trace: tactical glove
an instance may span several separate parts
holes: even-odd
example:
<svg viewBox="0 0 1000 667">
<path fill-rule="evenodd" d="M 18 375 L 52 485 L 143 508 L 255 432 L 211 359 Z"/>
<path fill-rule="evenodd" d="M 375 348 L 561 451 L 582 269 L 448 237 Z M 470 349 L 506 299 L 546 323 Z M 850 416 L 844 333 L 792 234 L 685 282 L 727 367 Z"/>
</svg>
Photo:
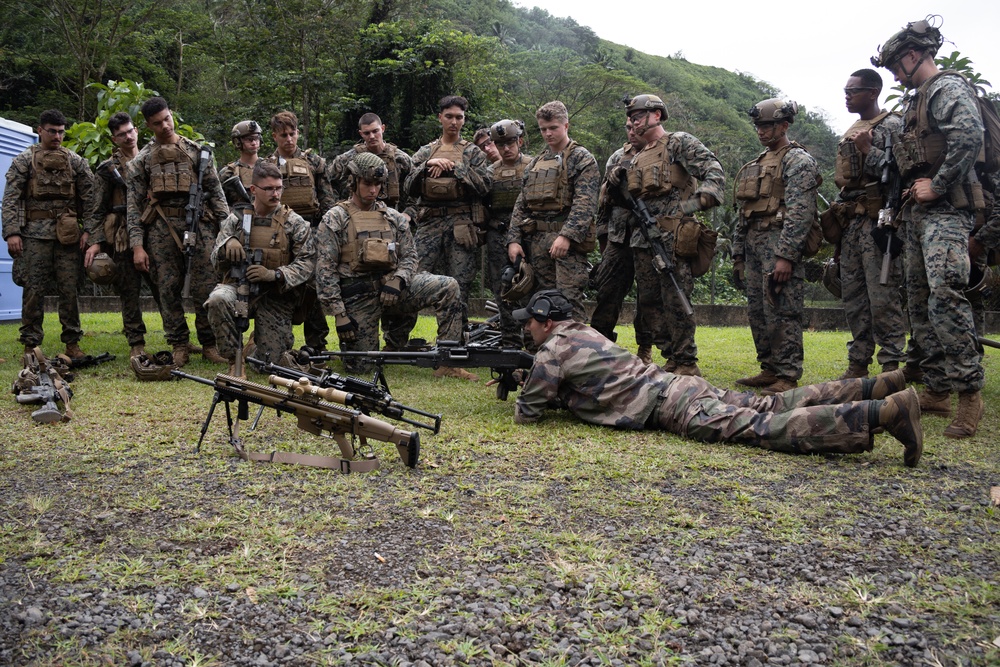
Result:
<svg viewBox="0 0 1000 667">
<path fill-rule="evenodd" d="M 246 271 L 247 280 L 251 282 L 274 282 L 276 279 L 276 274 L 274 270 L 267 269 L 264 265 L 255 264 L 248 267 Z"/>
<path fill-rule="evenodd" d="M 733 283 L 741 292 L 746 292 L 745 271 L 745 263 L 743 259 L 733 261 L 733 270 L 732 277 Z"/>
<path fill-rule="evenodd" d="M 617 188 L 621 183 L 623 181 L 627 179 L 626 172 L 626 168 L 617 164 L 616 166 L 607 171 L 606 178 L 609 184 Z"/>
<path fill-rule="evenodd" d="M 353 341 L 357 339 L 359 329 L 356 320 L 345 314 L 335 316 L 335 325 L 338 336 L 341 341 Z"/>
<path fill-rule="evenodd" d="M 224 254 L 226 259 L 231 263 L 236 264 L 245 261 L 246 257 L 245 249 L 238 239 L 234 237 L 226 241 L 224 248 Z"/>
<path fill-rule="evenodd" d="M 383 307 L 392 307 L 398 302 L 400 295 L 405 286 L 402 280 L 396 276 L 386 282 L 382 287 L 379 296 L 380 302 Z"/>
</svg>

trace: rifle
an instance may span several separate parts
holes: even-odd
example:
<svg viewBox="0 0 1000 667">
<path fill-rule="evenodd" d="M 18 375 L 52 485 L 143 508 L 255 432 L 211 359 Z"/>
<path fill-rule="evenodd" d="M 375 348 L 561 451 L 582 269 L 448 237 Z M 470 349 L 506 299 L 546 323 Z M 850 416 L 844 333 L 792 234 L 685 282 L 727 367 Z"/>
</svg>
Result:
<svg viewBox="0 0 1000 667">
<path fill-rule="evenodd" d="M 113 181 L 124 189 L 126 187 L 126 183 L 117 166 L 111 165 L 111 173 Z M 121 204 L 111 207 L 111 212 L 117 214 L 122 215 L 126 214 L 126 204 Z"/>
<path fill-rule="evenodd" d="M 106 352 L 95 356 L 89 354 L 77 359 L 67 357 L 69 360 L 68 364 L 69 368 L 74 369 L 84 368 L 115 360 L 116 356 Z"/>
<path fill-rule="evenodd" d="M 391 352 L 367 351 L 328 351 L 309 357 L 309 361 L 326 362 L 333 358 L 363 358 L 372 360 L 376 365 L 374 384 L 382 377 L 384 365 L 408 365 L 436 369 L 440 367 L 475 368 L 490 368 L 492 377 L 497 381 L 497 399 L 506 400 L 511 390 L 517 390 L 520 383 L 514 372 L 520 369 L 530 369 L 535 361 L 532 354 L 522 350 L 508 349 L 474 346 L 463 347 L 454 341 L 438 341 L 436 346 L 427 350 Z"/>
<path fill-rule="evenodd" d="M 902 180 L 892 148 L 892 134 L 888 133 L 886 140 L 885 151 L 887 155 L 887 160 L 882 172 L 881 181 L 887 191 L 885 205 L 879 212 L 877 224 L 871 231 L 872 236 L 878 248 L 882 250 L 883 256 L 879 280 L 880 286 L 888 284 L 892 260 L 899 255 L 903 247 L 903 241 L 896 236 L 895 217 L 902 203 Z"/>
<path fill-rule="evenodd" d="M 243 376 L 243 334 L 249 329 L 250 311 L 251 302 L 258 296 L 260 287 L 258 283 L 253 283 L 247 279 L 246 273 L 249 266 L 262 263 L 262 249 L 250 250 L 250 237 L 253 215 L 253 209 L 248 205 L 242 208 L 242 219 L 243 241 L 245 259 L 242 263 L 234 264 L 230 269 L 230 275 L 236 282 L 235 324 L 239 335 L 239 344 L 235 360 L 235 376 Z"/>
<path fill-rule="evenodd" d="M 201 149 L 198 162 L 198 173 L 197 180 L 190 186 L 188 203 L 185 208 L 186 212 L 186 226 L 183 238 L 183 251 L 186 256 L 186 274 L 182 294 L 183 298 L 190 298 L 191 268 L 197 242 L 200 221 L 203 214 L 204 200 L 204 191 L 203 184 L 204 176 L 211 158 L 211 152 L 206 144 Z"/>
<path fill-rule="evenodd" d="M 15 383 L 15 398 L 18 404 L 42 403 L 43 405 L 32 413 L 32 419 L 39 423 L 52 423 L 60 421 L 69 421 L 72 417 L 69 401 L 73 393 L 56 370 L 47 361 L 40 348 L 35 347 L 31 353 L 25 354 L 25 368 L 30 376 L 37 377 L 38 384 L 19 392 Z M 62 401 L 65 414 L 59 410 L 56 401 Z"/>
<path fill-rule="evenodd" d="M 670 279 L 686 315 L 691 316 L 694 311 L 683 290 L 677 282 L 675 274 L 673 253 L 672 249 L 668 250 L 664 244 L 662 235 L 656 220 L 649 211 L 647 205 L 643 200 L 634 198 L 628 189 L 627 179 L 622 178 L 619 187 L 619 192 L 625 204 L 639 221 L 637 227 L 644 240 L 649 244 L 654 256 L 653 263 L 654 269 L 657 273 L 666 274 Z"/>
<path fill-rule="evenodd" d="M 243 183 L 238 173 L 222 183 L 222 188 L 230 207 L 237 208 L 242 204 L 251 204 L 252 200 Z"/>
<path fill-rule="evenodd" d="M 442 415 L 427 412 L 407 406 L 394 400 L 383 377 L 377 377 L 378 383 L 366 381 L 358 378 L 340 375 L 324 369 L 317 375 L 263 361 L 250 356 L 247 360 L 258 372 L 293 380 L 306 379 L 315 387 L 335 389 L 344 393 L 347 401 L 345 405 L 358 410 L 365 414 L 376 412 L 384 416 L 421 428 L 426 428 L 436 435 L 440 430 Z M 406 412 L 433 419 L 433 423 L 426 423 L 406 416 Z"/>
<path fill-rule="evenodd" d="M 343 473 L 372 471 L 378 469 L 380 463 L 366 442 L 368 438 L 395 444 L 402 461 L 411 469 L 417 465 L 420 448 L 419 433 L 401 430 L 390 424 L 335 403 L 347 404 L 353 397 L 337 389 L 317 387 L 307 380 L 291 380 L 272 375 L 268 379 L 270 386 L 219 373 L 213 380 L 173 370 L 171 375 L 211 386 L 215 391 L 210 409 L 202 426 L 196 452 L 200 452 L 200 448 L 218 403 L 225 402 L 229 440 L 243 460 L 291 463 L 338 469 Z M 275 408 L 278 413 L 286 412 L 298 416 L 298 428 L 315 435 L 334 438 L 342 454 L 340 458 L 279 452 L 267 454 L 246 451 L 234 428 L 230 405 L 233 401 L 237 403 L 236 421 L 248 419 L 248 403 Z M 354 445 L 353 436 L 360 438 L 360 445 Z M 352 434 L 352 441 L 348 442 L 346 434 Z M 362 460 L 354 460 L 357 455 L 362 455 Z"/>
</svg>

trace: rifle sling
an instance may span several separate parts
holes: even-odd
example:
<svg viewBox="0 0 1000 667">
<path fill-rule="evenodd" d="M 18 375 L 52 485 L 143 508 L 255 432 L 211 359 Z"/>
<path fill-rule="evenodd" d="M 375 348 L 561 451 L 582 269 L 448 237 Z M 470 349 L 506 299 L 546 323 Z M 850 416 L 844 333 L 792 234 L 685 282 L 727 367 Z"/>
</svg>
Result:
<svg viewBox="0 0 1000 667">
<path fill-rule="evenodd" d="M 373 456 L 360 461 L 350 460 L 337 457 L 333 457 L 314 455 L 299 454 L 275 451 L 269 454 L 238 450 L 240 457 L 244 460 L 249 460 L 273 463 L 297 464 L 330 469 L 338 469 L 345 474 L 353 472 L 365 473 L 379 469 L 379 460 Z"/>
</svg>

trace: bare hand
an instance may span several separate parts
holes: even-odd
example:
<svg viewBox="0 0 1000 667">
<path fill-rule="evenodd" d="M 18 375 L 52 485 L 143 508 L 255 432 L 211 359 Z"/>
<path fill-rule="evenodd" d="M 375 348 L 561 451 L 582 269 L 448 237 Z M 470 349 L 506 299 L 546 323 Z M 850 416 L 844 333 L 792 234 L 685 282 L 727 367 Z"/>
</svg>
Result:
<svg viewBox="0 0 1000 667">
<path fill-rule="evenodd" d="M 559 235 L 555 240 L 550 247 L 549 254 L 551 258 L 556 259 L 564 257 L 567 255 L 570 247 L 570 241 L 566 236 Z"/>
<path fill-rule="evenodd" d="M 792 277 L 793 264 L 785 258 L 777 258 L 774 269 L 772 272 L 773 279 L 778 283 L 785 283 Z"/>
<path fill-rule="evenodd" d="M 133 249 L 133 262 L 135 269 L 141 272 L 149 272 L 149 257 L 148 255 L 142 246 L 135 246 Z"/>
<path fill-rule="evenodd" d="M 516 263 L 518 257 L 524 257 L 525 255 L 524 251 L 521 245 L 515 242 L 516 243 L 510 243 L 507 247 L 508 253 L 508 257 L 511 263 Z"/>
<path fill-rule="evenodd" d="M 919 204 L 932 203 L 942 196 L 931 188 L 932 181 L 928 178 L 917 178 L 910 190 L 911 195 Z"/>
<path fill-rule="evenodd" d="M 12 235 L 7 238 L 8 253 L 12 258 L 16 258 L 20 257 L 23 251 L 23 245 L 21 235 Z"/>
<path fill-rule="evenodd" d="M 87 248 L 87 242 L 89 238 L 89 232 L 82 232 L 80 237 L 79 246 L 81 251 L 85 251 Z"/>
<path fill-rule="evenodd" d="M 86 249 L 84 256 L 84 267 L 88 268 L 91 266 L 95 256 L 99 253 L 101 249 L 100 244 L 95 244 Z"/>
<path fill-rule="evenodd" d="M 855 146 L 862 155 L 867 155 L 871 149 L 873 134 L 871 130 L 861 131 L 854 134 L 851 139 Z"/>
<path fill-rule="evenodd" d="M 432 178 L 438 178 L 444 173 L 449 172 L 454 170 L 455 164 L 452 160 L 445 158 L 434 158 L 427 161 L 427 171 Z"/>
</svg>

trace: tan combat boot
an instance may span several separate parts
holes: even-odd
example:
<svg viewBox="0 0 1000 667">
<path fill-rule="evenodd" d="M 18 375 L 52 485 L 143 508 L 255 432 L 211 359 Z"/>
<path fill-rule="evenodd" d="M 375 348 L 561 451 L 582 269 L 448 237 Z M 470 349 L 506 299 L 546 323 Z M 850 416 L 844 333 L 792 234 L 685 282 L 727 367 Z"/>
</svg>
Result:
<svg viewBox="0 0 1000 667">
<path fill-rule="evenodd" d="M 145 354 L 144 343 L 140 343 L 135 345 L 131 346 L 129 355 L 130 359 L 138 357 Z"/>
<path fill-rule="evenodd" d="M 778 378 L 774 383 L 761 389 L 761 394 L 767 396 L 773 395 L 794 389 L 798 387 L 797 381 L 784 378 Z"/>
<path fill-rule="evenodd" d="M 663 370 L 669 373 L 673 373 L 677 370 L 678 366 L 677 362 L 671 360 L 667 360 L 662 367 Z"/>
<path fill-rule="evenodd" d="M 876 399 L 874 400 L 883 399 L 890 395 L 903 391 L 906 387 L 906 383 L 903 371 L 898 369 L 893 371 L 879 374 L 874 378 L 867 381 L 871 384 L 870 391 L 866 392 L 863 388 L 862 395 L 862 400 Z M 867 382 L 861 386 L 866 387 Z"/>
<path fill-rule="evenodd" d="M 701 377 L 701 373 L 700 369 L 696 363 L 691 364 L 679 364 L 673 372 L 675 375 L 688 376 L 696 376 Z"/>
<path fill-rule="evenodd" d="M 644 363 L 648 365 L 652 363 L 652 347 L 647 345 L 640 345 L 638 349 L 636 356 Z"/>
<path fill-rule="evenodd" d="M 203 348 L 202 355 L 203 359 L 212 363 L 219 364 L 223 364 L 227 363 L 227 359 L 220 354 L 218 348 L 213 345 L 211 346 L 206 346 Z"/>
<path fill-rule="evenodd" d="M 73 342 L 75 343 L 67 343 L 66 348 L 65 355 L 71 359 L 75 360 L 82 359 L 87 355 L 82 351 L 79 345 L 80 344 Z"/>
<path fill-rule="evenodd" d="M 976 434 L 978 425 L 984 414 L 985 409 L 981 391 L 959 393 L 957 413 L 955 418 L 944 431 L 944 435 L 949 438 L 958 439 L 970 437 Z"/>
<path fill-rule="evenodd" d="M 922 426 L 920 420 L 920 408 L 919 399 L 915 390 L 911 387 L 904 391 L 898 392 L 887 397 L 884 401 L 879 411 L 879 425 L 904 445 L 904 464 L 909 467 L 916 467 L 922 455 L 923 439 Z"/>
<path fill-rule="evenodd" d="M 763 370 L 756 375 L 743 378 L 736 380 L 736 384 L 749 387 L 763 387 L 771 385 L 778 381 L 779 378 L 770 370 Z"/>
<path fill-rule="evenodd" d="M 436 378 L 451 377 L 470 381 L 474 382 L 479 380 L 478 376 L 467 371 L 461 368 L 445 367 L 441 367 L 434 371 L 433 376 Z"/>
<path fill-rule="evenodd" d="M 950 417 L 952 413 L 951 398 L 950 393 L 944 393 L 934 392 L 926 388 L 919 395 L 919 400 L 921 411 L 926 414 L 946 417 Z"/>
<path fill-rule="evenodd" d="M 173 364 L 178 368 L 185 366 L 189 360 L 189 346 L 185 343 L 183 344 L 177 344 L 172 346 L 172 354 Z"/>
<path fill-rule="evenodd" d="M 847 369 L 838 379 L 842 380 L 864 378 L 868 378 L 869 374 L 868 367 L 851 362 Z"/>
</svg>

